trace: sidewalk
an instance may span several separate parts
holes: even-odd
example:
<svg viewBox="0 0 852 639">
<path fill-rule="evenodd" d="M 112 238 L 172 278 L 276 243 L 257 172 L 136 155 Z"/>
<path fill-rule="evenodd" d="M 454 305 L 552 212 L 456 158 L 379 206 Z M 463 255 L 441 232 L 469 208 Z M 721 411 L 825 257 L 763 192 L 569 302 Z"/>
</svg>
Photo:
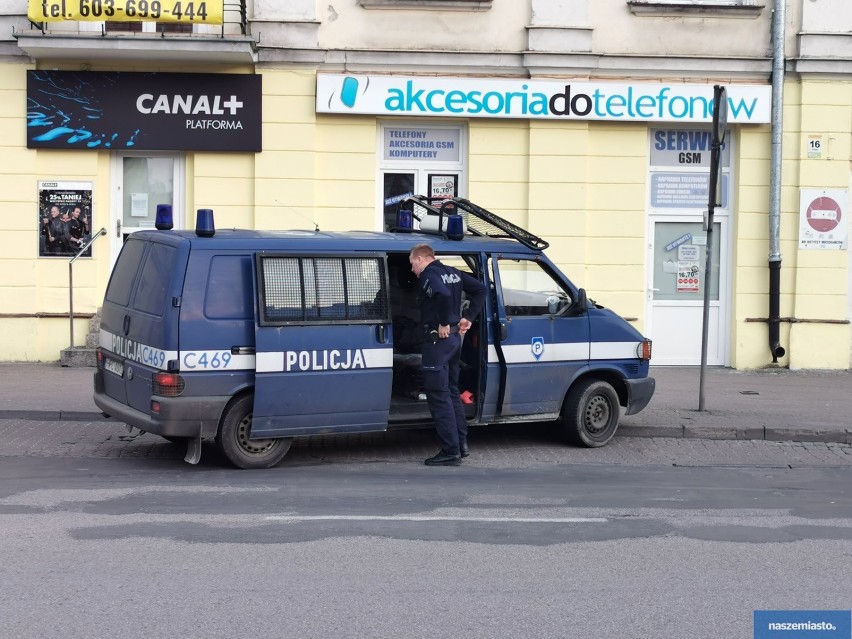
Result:
<svg viewBox="0 0 852 639">
<path fill-rule="evenodd" d="M 705 375 L 705 411 L 698 412 L 700 376 L 700 367 L 652 367 L 652 375 L 657 381 L 655 394 L 648 407 L 640 414 L 623 417 L 617 436 L 698 438 L 703 439 L 748 439 L 780 441 L 814 441 L 852 444 L 852 371 L 790 371 L 786 369 L 769 369 L 754 371 L 739 371 L 721 368 L 707 368 Z M 93 368 L 64 368 L 55 363 L 0 363 L 0 419 L 18 419 L 48 421 L 99 421 L 103 419 L 92 399 Z"/>
</svg>

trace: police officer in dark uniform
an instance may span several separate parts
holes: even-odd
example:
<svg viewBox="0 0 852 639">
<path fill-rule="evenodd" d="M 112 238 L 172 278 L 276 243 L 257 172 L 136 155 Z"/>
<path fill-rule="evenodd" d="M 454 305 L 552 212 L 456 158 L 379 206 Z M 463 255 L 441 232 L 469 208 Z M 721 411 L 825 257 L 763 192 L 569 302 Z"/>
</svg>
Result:
<svg viewBox="0 0 852 639">
<path fill-rule="evenodd" d="M 443 264 L 435 258 L 434 250 L 427 244 L 419 244 L 411 250 L 409 258 L 412 270 L 419 277 L 418 301 L 421 313 L 421 322 L 425 335 L 422 351 L 423 382 L 429 408 L 434 421 L 442 450 L 436 455 L 424 461 L 427 466 L 460 466 L 461 458 L 468 456 L 467 424 L 459 392 L 461 339 L 481 310 L 485 299 L 486 287 L 479 281 L 468 274 Z M 462 318 L 461 313 L 462 291 L 466 294 L 469 304 Z"/>
</svg>

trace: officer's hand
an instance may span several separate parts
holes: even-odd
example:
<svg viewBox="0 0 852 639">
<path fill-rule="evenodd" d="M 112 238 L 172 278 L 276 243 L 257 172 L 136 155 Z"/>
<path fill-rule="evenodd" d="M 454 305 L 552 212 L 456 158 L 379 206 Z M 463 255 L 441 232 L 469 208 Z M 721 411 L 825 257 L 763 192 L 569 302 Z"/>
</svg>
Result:
<svg viewBox="0 0 852 639">
<path fill-rule="evenodd" d="M 472 322 L 466 318 L 462 318 L 459 322 L 459 334 L 464 335 L 468 331 L 472 324 Z"/>
<path fill-rule="evenodd" d="M 448 338 L 450 333 L 450 329 L 449 325 L 438 325 L 438 334 L 439 338 Z"/>
</svg>

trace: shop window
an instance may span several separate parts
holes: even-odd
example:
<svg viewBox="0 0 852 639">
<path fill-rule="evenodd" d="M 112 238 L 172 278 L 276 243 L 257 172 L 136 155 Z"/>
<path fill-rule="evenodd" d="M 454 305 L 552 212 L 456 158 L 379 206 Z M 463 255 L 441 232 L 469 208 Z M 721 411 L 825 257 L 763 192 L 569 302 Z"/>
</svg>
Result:
<svg viewBox="0 0 852 639">
<path fill-rule="evenodd" d="M 404 201 L 408 196 L 417 195 L 433 198 L 436 208 L 442 199 L 460 196 L 465 197 L 465 173 L 467 134 L 464 126 L 423 122 L 389 122 L 382 125 L 379 171 L 381 223 L 383 230 L 389 230 L 398 226 L 411 227 L 413 221 L 401 219 L 400 211 L 411 209 Z M 419 206 L 414 211 L 419 214 L 426 214 Z M 414 228 L 419 226 L 413 222 Z"/>
</svg>

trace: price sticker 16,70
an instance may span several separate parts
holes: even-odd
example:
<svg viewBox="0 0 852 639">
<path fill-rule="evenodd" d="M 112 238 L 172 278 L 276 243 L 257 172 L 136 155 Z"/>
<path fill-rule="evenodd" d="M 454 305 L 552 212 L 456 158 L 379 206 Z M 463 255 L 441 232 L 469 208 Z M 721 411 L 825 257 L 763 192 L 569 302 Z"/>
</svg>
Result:
<svg viewBox="0 0 852 639">
<path fill-rule="evenodd" d="M 144 21 L 212 24 L 221 24 L 223 20 L 223 0 L 28 0 L 28 18 L 34 22 L 53 21 Z"/>
</svg>

